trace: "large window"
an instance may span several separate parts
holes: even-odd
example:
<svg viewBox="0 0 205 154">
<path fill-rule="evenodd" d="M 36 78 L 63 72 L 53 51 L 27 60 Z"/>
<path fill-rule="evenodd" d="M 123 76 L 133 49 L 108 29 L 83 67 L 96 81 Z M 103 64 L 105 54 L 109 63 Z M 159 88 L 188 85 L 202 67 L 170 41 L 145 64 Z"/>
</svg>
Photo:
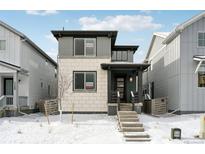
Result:
<svg viewBox="0 0 205 154">
<path fill-rule="evenodd" d="M 74 41 L 74 55 L 77 56 L 96 56 L 96 39 L 94 38 L 75 38 Z"/>
<path fill-rule="evenodd" d="M 199 32 L 198 35 L 198 47 L 205 47 L 205 32 Z"/>
<path fill-rule="evenodd" d="M 6 41 L 4 40 L 0 40 L 0 50 L 6 50 Z"/>
<path fill-rule="evenodd" d="M 198 72 L 198 87 L 205 87 L 205 72 Z"/>
<path fill-rule="evenodd" d="M 96 72 L 74 72 L 74 91 L 96 91 Z"/>
<path fill-rule="evenodd" d="M 112 60 L 115 61 L 128 61 L 128 51 L 112 51 Z"/>
</svg>

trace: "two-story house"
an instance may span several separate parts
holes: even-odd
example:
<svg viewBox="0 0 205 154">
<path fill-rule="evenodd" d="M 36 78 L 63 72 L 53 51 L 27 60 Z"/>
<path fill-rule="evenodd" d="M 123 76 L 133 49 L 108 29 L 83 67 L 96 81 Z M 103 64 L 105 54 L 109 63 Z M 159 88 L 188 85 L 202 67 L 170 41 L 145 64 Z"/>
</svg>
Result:
<svg viewBox="0 0 205 154">
<path fill-rule="evenodd" d="M 62 76 L 73 83 L 71 85 L 66 91 L 62 98 L 62 108 L 63 112 L 68 112 L 72 111 L 72 104 L 74 104 L 74 112 L 105 112 L 111 115 L 116 114 L 117 109 L 122 105 L 121 111 L 126 104 L 129 106 L 132 101 L 132 97 L 136 99 L 135 103 L 142 101 L 142 73 L 150 64 L 139 64 L 133 63 L 133 55 L 138 48 L 138 46 L 119 46 L 115 45 L 117 35 L 117 31 L 66 31 L 64 30 L 51 31 L 59 43 L 58 62 L 58 74 L 59 80 Z"/>
<path fill-rule="evenodd" d="M 178 113 L 182 113 L 205 112 L 205 12 L 202 13 L 193 17 L 187 21 L 179 25 L 170 33 L 154 33 L 150 46 L 149 50 L 146 57 L 146 61 L 151 65 L 147 72 L 144 75 L 144 84 L 147 88 L 152 98 L 164 97 L 168 97 L 168 109 L 173 111 L 174 110 L 178 111 Z"/>
<path fill-rule="evenodd" d="M 5 109 L 10 110 L 12 114 L 16 115 L 17 111 L 27 110 L 31 111 L 35 109 L 35 103 L 41 99 L 46 99 L 53 98 L 57 96 L 57 73 L 56 71 L 57 67 L 57 63 L 52 59 L 33 42 L 26 36 L 20 32 L 5 23 L 0 20 L 0 110 L 4 108 Z"/>
</svg>

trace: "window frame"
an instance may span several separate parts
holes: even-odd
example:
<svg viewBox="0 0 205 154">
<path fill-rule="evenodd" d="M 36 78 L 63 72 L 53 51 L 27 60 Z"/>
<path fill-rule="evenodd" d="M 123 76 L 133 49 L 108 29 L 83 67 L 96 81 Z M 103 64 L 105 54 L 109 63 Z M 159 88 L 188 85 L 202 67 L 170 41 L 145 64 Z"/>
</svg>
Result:
<svg viewBox="0 0 205 154">
<path fill-rule="evenodd" d="M 4 39 L 0 39 L 0 41 L 4 41 L 5 43 L 5 49 L 1 49 L 0 47 L 0 51 L 5 51 L 6 49 L 6 40 Z"/>
<path fill-rule="evenodd" d="M 97 39 L 95 38 L 87 38 L 81 37 L 77 37 L 73 39 L 73 55 L 76 57 L 96 57 L 97 55 Z M 78 39 L 83 39 L 84 41 L 84 54 L 82 55 L 76 55 L 75 46 L 75 40 L 77 40 Z M 94 54 L 92 55 L 87 55 L 86 46 L 86 40 L 94 40 L 94 46 L 95 44 L 94 49 Z"/>
<path fill-rule="evenodd" d="M 73 71 L 73 92 L 84 92 L 86 93 L 89 92 L 87 93 L 92 92 L 97 92 L 97 71 Z M 75 74 L 77 73 L 83 73 L 84 75 L 84 89 L 75 89 Z M 93 73 L 94 75 L 94 89 L 87 89 L 85 88 L 86 82 L 86 74 L 88 73 Z"/>
<path fill-rule="evenodd" d="M 199 46 L 199 33 L 204 33 L 205 36 L 205 31 L 198 31 L 197 36 L 197 47 L 200 48 L 205 48 L 205 44 L 204 46 Z M 205 42 L 205 37 L 204 40 Z"/>
<path fill-rule="evenodd" d="M 204 86 L 200 86 L 199 79 L 199 75 L 203 75 L 202 74 L 205 76 L 205 72 L 201 71 L 199 71 L 197 75 L 198 75 L 197 79 L 198 77 L 198 83 L 197 84 L 198 88 L 205 88 L 205 83 Z"/>
<path fill-rule="evenodd" d="M 124 51 L 113 50 L 112 53 L 112 58 L 111 56 L 112 60 L 112 61 L 117 62 L 128 62 L 128 52 L 130 51 Z M 126 52 L 126 59 L 123 59 L 123 52 L 125 53 Z M 120 59 L 118 59 L 118 55 L 120 52 Z M 113 55 L 115 51 L 116 55 L 115 58 Z"/>
</svg>

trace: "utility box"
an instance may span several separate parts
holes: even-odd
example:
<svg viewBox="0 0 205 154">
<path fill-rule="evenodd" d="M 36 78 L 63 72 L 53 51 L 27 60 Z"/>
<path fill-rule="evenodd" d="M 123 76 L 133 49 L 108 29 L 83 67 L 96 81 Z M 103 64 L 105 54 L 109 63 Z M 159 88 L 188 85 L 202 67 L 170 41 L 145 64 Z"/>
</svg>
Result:
<svg viewBox="0 0 205 154">
<path fill-rule="evenodd" d="M 151 106 L 151 115 L 157 115 L 166 114 L 167 112 L 167 98 L 165 97 L 160 98 L 152 99 Z"/>
<path fill-rule="evenodd" d="M 200 118 L 200 131 L 199 138 L 204 139 L 205 139 L 205 115 L 202 115 Z"/>
<path fill-rule="evenodd" d="M 171 138 L 174 139 L 181 139 L 181 129 L 179 128 L 172 128 L 171 131 Z"/>
</svg>

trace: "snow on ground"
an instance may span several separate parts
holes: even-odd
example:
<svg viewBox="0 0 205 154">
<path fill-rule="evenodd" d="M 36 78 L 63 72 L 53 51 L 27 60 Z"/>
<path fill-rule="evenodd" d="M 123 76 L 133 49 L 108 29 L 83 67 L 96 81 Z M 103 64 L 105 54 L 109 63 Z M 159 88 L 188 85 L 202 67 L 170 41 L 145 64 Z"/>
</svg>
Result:
<svg viewBox="0 0 205 154">
<path fill-rule="evenodd" d="M 71 124 L 71 114 L 64 114 L 62 122 L 59 122 L 59 115 L 50 116 L 51 125 L 48 125 L 46 118 L 41 114 L 32 114 L 28 116 L 0 118 L 0 143 L 39 143 L 68 143 L 72 144 L 81 143 L 93 143 L 112 144 L 125 143 L 122 133 L 118 131 L 117 121 L 116 116 L 108 116 L 105 114 L 74 114 L 74 122 L 75 123 Z M 205 140 L 196 139 L 193 137 L 199 133 L 199 120 L 200 114 L 185 115 L 166 118 L 160 118 L 154 117 L 147 115 L 142 114 L 140 117 L 140 121 L 144 123 L 144 126 L 147 133 L 151 135 L 152 141 L 147 143 L 197 143 L 204 144 Z M 170 138 L 171 128 L 178 127 L 182 129 L 182 140 L 171 140 Z"/>
</svg>

